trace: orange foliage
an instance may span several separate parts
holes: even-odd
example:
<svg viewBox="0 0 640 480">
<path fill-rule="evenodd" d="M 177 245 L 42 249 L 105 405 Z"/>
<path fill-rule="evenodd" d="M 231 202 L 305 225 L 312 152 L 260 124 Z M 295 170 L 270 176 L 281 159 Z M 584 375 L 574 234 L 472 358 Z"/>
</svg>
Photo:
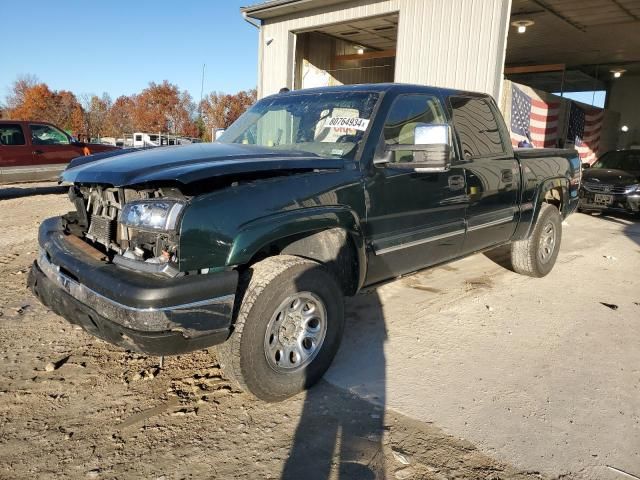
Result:
<svg viewBox="0 0 640 480">
<path fill-rule="evenodd" d="M 255 90 L 241 91 L 234 95 L 216 93 L 212 93 L 202 101 L 201 106 L 202 115 L 205 126 L 204 138 L 210 141 L 212 129 L 221 128 L 225 129 L 229 126 L 250 106 L 256 102 L 257 92 Z"/>
<path fill-rule="evenodd" d="M 19 78 L 13 85 L 7 101 L 8 106 L 6 116 L 11 119 L 45 121 L 55 124 L 67 130 L 77 131 L 82 128 L 81 114 L 82 108 L 73 93 L 66 91 L 51 91 L 45 83 L 36 83 L 32 78 Z"/>
<path fill-rule="evenodd" d="M 31 76 L 22 76 L 15 81 L 7 98 L 3 116 L 11 119 L 46 121 L 73 132 L 91 137 L 100 136 L 120 137 L 125 133 L 132 133 L 136 131 L 168 133 L 196 137 L 204 133 L 205 139 L 210 139 L 211 128 L 226 128 L 256 101 L 256 90 L 242 91 L 234 95 L 211 93 L 201 104 L 202 119 L 196 119 L 196 107 L 189 93 L 166 81 L 158 84 L 151 82 L 148 87 L 136 95 L 118 97 L 113 103 L 106 93 L 100 97 L 93 95 L 83 95 L 80 102 L 73 93 L 64 90 L 53 91 L 44 83 Z"/>
</svg>

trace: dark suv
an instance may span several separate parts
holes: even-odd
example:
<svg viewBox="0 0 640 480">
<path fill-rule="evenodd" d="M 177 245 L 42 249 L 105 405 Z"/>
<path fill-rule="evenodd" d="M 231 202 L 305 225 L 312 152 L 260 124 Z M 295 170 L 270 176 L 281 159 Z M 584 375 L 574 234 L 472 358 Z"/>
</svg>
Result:
<svg viewBox="0 0 640 480">
<path fill-rule="evenodd" d="M 593 166 L 584 171 L 582 186 L 580 192 L 580 200 L 579 207 L 581 211 L 614 211 L 632 213 L 636 214 L 640 213 L 640 150 L 619 150 L 605 153 Z"/>
</svg>

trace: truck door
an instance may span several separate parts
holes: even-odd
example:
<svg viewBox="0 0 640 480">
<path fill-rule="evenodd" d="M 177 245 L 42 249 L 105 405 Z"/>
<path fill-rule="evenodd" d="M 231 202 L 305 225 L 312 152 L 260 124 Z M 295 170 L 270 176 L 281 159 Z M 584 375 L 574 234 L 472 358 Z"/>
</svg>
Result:
<svg viewBox="0 0 640 480">
<path fill-rule="evenodd" d="M 520 178 L 519 165 L 513 154 L 508 133 L 497 108 L 493 102 L 485 97 L 459 96 L 451 96 L 449 100 L 450 113 L 459 145 L 459 154 L 465 171 L 468 206 L 466 213 L 467 232 L 463 247 L 463 252 L 470 252 L 508 241 L 513 234 L 517 223 L 518 199 L 520 188 Z"/>
<path fill-rule="evenodd" d="M 464 238 L 464 222 L 466 199 L 463 169 L 455 164 L 448 172 L 417 172 L 413 169 L 394 168 L 393 163 L 412 161 L 413 152 L 397 151 L 385 167 L 371 166 L 370 174 L 366 176 L 367 219 L 365 224 L 366 236 L 370 241 L 369 264 L 367 283 L 372 283 L 443 261 L 458 255 Z M 414 131 L 417 124 L 446 123 L 446 117 L 439 98 L 428 94 L 405 94 L 399 96 L 393 101 L 386 118 L 378 149 L 383 150 L 388 145 L 414 143 Z"/>
<path fill-rule="evenodd" d="M 2 123 L 0 126 L 0 182 L 11 180 L 11 172 L 32 165 L 33 162 L 31 150 L 24 133 L 22 125 L 18 123 Z"/>
<path fill-rule="evenodd" d="M 30 123 L 29 127 L 31 131 L 31 142 L 35 165 L 45 165 L 64 164 L 69 163 L 72 159 L 83 155 L 82 148 L 72 144 L 68 135 L 57 128 L 50 125 L 34 123 Z"/>
</svg>

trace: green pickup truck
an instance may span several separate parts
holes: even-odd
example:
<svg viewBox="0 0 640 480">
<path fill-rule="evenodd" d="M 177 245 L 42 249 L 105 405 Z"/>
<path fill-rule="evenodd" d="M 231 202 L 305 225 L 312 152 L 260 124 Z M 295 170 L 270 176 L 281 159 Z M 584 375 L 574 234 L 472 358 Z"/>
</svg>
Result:
<svg viewBox="0 0 640 480">
<path fill-rule="evenodd" d="M 293 91 L 264 98 L 242 115 L 216 143 L 156 149 L 131 153 L 107 153 L 75 159 L 63 173 L 74 211 L 42 222 L 39 233 L 40 254 L 30 273 L 29 287 L 49 308 L 96 336 L 127 349 L 158 355 L 176 354 L 217 345 L 218 356 L 227 374 L 242 388 L 267 401 L 280 401 L 312 385 L 325 373 L 337 351 L 344 328 L 343 298 L 386 280 L 501 245 L 510 244 L 513 269 L 520 273 L 541 278 L 553 268 L 560 247 L 562 220 L 577 207 L 581 169 L 575 150 L 513 150 L 507 129 L 491 96 L 416 85 L 372 84 Z"/>
</svg>

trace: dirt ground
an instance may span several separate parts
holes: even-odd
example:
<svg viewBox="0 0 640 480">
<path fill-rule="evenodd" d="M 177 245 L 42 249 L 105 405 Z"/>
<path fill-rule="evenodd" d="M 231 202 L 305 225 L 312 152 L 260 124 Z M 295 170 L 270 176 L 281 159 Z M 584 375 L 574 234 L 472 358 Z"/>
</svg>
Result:
<svg viewBox="0 0 640 480">
<path fill-rule="evenodd" d="M 123 351 L 95 339 L 46 309 L 25 289 L 27 270 L 35 258 L 37 227 L 43 219 L 69 210 L 69 200 L 49 185 L 13 186 L 11 192 L 0 193 L 0 406 L 0 479 L 32 478 L 177 479 L 197 478 L 377 479 L 516 479 L 545 478 L 541 473 L 512 466 L 509 459 L 495 460 L 467 440 L 445 433 L 437 423 L 408 417 L 380 405 L 379 398 L 360 394 L 356 389 L 340 388 L 324 381 L 308 393 L 278 404 L 264 404 L 230 388 L 212 350 L 166 358 L 162 369 L 158 359 Z M 348 321 L 358 321 L 364 296 L 347 302 Z"/>
</svg>

